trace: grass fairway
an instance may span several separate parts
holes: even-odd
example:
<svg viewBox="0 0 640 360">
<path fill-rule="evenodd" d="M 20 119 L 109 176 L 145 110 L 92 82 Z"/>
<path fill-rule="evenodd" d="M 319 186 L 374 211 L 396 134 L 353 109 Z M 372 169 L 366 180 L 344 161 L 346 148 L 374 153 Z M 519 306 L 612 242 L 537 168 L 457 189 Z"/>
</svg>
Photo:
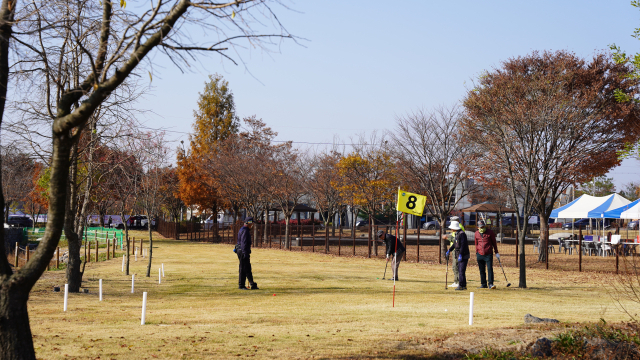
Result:
<svg viewBox="0 0 640 360">
<path fill-rule="evenodd" d="M 63 293 L 53 293 L 52 285 L 64 285 L 64 271 L 47 272 L 36 286 L 29 300 L 30 317 L 37 357 L 43 359 L 73 358 L 130 359 L 160 358 L 175 359 L 255 357 L 262 358 L 400 358 L 410 356 L 427 356 L 442 347 L 455 348 L 455 344 L 437 343 L 456 334 L 486 334 L 485 339 L 476 339 L 478 349 L 502 341 L 506 344 L 524 346 L 529 339 L 524 335 L 534 330 L 522 326 L 524 314 L 555 318 L 567 323 L 598 321 L 601 317 L 611 322 L 625 320 L 626 316 L 617 310 L 607 294 L 606 282 L 611 275 L 535 270 L 529 270 L 527 290 L 518 289 L 516 268 L 505 269 L 513 287 L 507 289 L 499 267 L 495 268 L 498 290 L 475 289 L 479 285 L 477 268 L 468 268 L 469 290 L 476 293 L 474 327 L 468 326 L 469 293 L 444 289 L 445 266 L 401 263 L 396 290 L 396 307 L 392 307 L 393 282 L 382 279 L 385 261 L 255 248 L 251 256 L 255 279 L 261 290 L 251 291 L 237 290 L 238 261 L 230 245 L 193 243 L 169 240 L 154 240 L 154 260 L 150 278 L 144 277 L 147 258 L 132 262 L 131 270 L 136 276 L 135 294 L 131 294 L 131 278 L 121 273 L 121 258 L 104 262 L 87 264 L 84 286 L 90 294 L 70 294 L 68 312 L 63 313 Z M 142 291 L 148 291 L 147 325 L 140 326 Z M 98 279 L 103 279 L 104 301 L 98 302 Z M 158 285 L 158 269 L 164 263 L 166 277 Z"/>
</svg>

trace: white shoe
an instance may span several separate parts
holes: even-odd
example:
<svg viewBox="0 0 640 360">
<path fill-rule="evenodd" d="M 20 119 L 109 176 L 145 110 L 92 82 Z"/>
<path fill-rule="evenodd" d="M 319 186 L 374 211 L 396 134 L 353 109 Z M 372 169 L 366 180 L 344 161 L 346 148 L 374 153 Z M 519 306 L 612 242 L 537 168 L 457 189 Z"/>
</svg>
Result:
<svg viewBox="0 0 640 360">
<path fill-rule="evenodd" d="M 490 284 L 489 287 L 489 289 L 496 289 L 496 286 L 492 284 Z"/>
<path fill-rule="evenodd" d="M 456 288 L 459 287 L 459 283 L 454 283 L 450 285 L 447 287 L 452 287 Z"/>
</svg>

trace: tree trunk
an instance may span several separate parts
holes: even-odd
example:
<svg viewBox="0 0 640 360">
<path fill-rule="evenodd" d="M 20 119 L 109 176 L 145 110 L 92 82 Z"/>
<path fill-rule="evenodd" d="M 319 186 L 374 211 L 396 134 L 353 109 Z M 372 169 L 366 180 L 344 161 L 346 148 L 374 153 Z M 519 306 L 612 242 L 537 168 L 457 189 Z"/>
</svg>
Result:
<svg viewBox="0 0 640 360">
<path fill-rule="evenodd" d="M 547 257 L 549 241 L 549 234 L 548 219 L 544 216 L 540 216 L 540 252 L 538 262 L 545 262 Z"/>
<path fill-rule="evenodd" d="M 2 299 L 0 306 L 0 359 L 36 359 L 30 328 L 27 304 L 29 292 L 29 289 L 4 283 L 0 290 L 0 299 Z"/>
<path fill-rule="evenodd" d="M 290 221 L 291 215 L 285 214 L 285 249 L 290 249 Z"/>
<path fill-rule="evenodd" d="M 371 216 L 369 217 L 370 221 L 370 227 L 372 234 L 373 244 L 373 252 L 375 256 L 378 256 L 378 243 L 376 240 L 376 234 L 374 233 L 375 229 L 374 224 L 375 222 L 373 216 Z"/>
<path fill-rule="evenodd" d="M 519 268 L 520 266 L 519 273 L 519 288 L 527 288 L 526 279 L 526 267 L 525 248 L 525 244 L 526 232 L 527 228 L 525 223 L 522 230 L 518 232 L 519 234 L 518 240 L 519 252 Z"/>
<path fill-rule="evenodd" d="M 442 238 L 442 235 L 446 230 L 445 226 L 446 222 L 446 216 L 443 216 L 440 218 L 445 220 L 440 220 L 440 231 L 438 237 L 440 242 L 440 246 L 439 263 L 441 264 L 442 262 L 442 258 L 445 257 L 445 254 L 448 249 L 446 243 Z"/>
<path fill-rule="evenodd" d="M 67 233 L 68 249 L 68 260 L 66 272 L 67 282 L 69 286 L 69 292 L 79 292 L 82 282 L 82 273 L 81 268 L 82 264 L 82 260 L 80 256 L 81 242 L 77 234 L 71 232 Z"/>
<path fill-rule="evenodd" d="M 149 240 L 148 263 L 146 277 L 150 277 L 152 262 L 153 237 L 152 236 L 151 216 L 147 213 L 148 224 L 147 229 L 148 227 Z M 142 247 L 141 250 L 142 252 Z"/>
</svg>

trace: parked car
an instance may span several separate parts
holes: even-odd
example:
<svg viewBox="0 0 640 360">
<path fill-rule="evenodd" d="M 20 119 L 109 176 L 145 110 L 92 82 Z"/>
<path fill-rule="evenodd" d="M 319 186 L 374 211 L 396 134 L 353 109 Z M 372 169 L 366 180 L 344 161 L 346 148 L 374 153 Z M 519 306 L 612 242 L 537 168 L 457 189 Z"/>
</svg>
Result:
<svg viewBox="0 0 640 360">
<path fill-rule="evenodd" d="M 639 220 L 631 220 L 633 221 L 629 221 L 628 225 L 628 229 L 632 230 L 636 229 L 635 230 L 639 229 Z"/>
<path fill-rule="evenodd" d="M 603 220 L 591 219 L 584 218 L 576 221 L 573 223 L 569 222 L 564 224 L 562 228 L 565 230 L 569 230 L 572 229 L 572 223 L 574 229 L 578 229 L 580 227 L 586 227 L 590 225 L 594 228 L 597 226 L 601 227 L 603 223 Z M 604 219 L 604 229 L 608 229 L 611 225 L 611 219 Z"/>
<path fill-rule="evenodd" d="M 27 216 L 21 215 L 9 215 L 8 219 L 6 224 L 10 226 L 11 227 L 31 227 L 33 226 L 33 222 L 31 218 Z"/>
<path fill-rule="evenodd" d="M 423 225 L 423 229 L 430 230 L 436 230 L 440 229 L 440 226 L 439 221 L 435 220 L 427 222 L 426 221 Z M 451 222 L 449 219 L 451 218 L 449 216 L 446 221 L 444 226 L 448 228 Z"/>
<path fill-rule="evenodd" d="M 511 226 L 513 227 L 517 226 L 517 222 L 515 218 L 516 217 L 512 217 L 508 216 L 507 217 L 503 217 L 502 221 L 502 225 L 503 227 L 507 227 Z M 535 215 L 530 217 L 529 226 L 530 224 L 531 229 L 535 230 L 539 230 L 540 228 L 540 217 Z M 556 219 L 552 218 L 551 217 L 548 221 L 548 225 L 554 224 Z M 519 217 L 521 224 L 524 220 L 524 217 Z M 498 224 L 495 225 L 498 226 Z"/>
</svg>

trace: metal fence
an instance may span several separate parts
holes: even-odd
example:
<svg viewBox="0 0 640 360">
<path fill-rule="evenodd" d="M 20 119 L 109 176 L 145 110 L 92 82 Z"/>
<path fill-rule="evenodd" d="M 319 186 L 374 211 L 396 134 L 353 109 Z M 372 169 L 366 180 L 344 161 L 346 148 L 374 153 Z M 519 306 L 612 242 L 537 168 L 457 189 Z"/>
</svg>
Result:
<svg viewBox="0 0 640 360">
<path fill-rule="evenodd" d="M 588 250 L 594 242 L 589 242 L 591 231 L 582 230 L 582 242 L 580 242 L 581 229 L 574 229 L 574 241 L 568 241 L 562 237 L 551 239 L 547 248 L 540 248 L 539 232 L 528 234 L 525 243 L 525 259 L 526 267 L 532 269 L 547 269 L 567 271 L 582 271 L 615 273 L 624 269 L 623 262 L 637 257 L 639 244 L 630 242 L 639 238 L 637 231 L 619 231 L 622 239 L 620 244 L 616 245 L 607 244 L 606 239 L 597 250 Z M 289 245 L 285 239 L 285 224 L 266 224 L 254 223 L 254 247 L 324 253 L 336 256 L 379 258 L 385 258 L 385 245 L 379 241 L 374 241 L 376 232 L 381 229 L 392 234 L 396 234 L 396 226 L 375 226 L 371 229 L 367 226 L 355 229 L 340 227 L 324 229 L 322 225 L 290 225 L 291 239 Z M 432 264 L 444 264 L 445 260 L 440 251 L 440 232 L 436 230 L 403 229 L 401 226 L 398 230 L 399 240 L 403 242 L 407 250 L 404 256 L 404 261 Z M 243 223 L 234 224 L 220 228 L 203 229 L 197 223 L 192 226 L 161 221 L 158 230 L 164 237 L 185 240 L 233 244 L 237 243 L 237 234 Z M 498 239 L 498 248 L 503 266 L 514 268 L 519 266 L 520 257 L 516 243 L 516 231 L 506 228 Z M 469 262 L 470 266 L 477 266 L 473 238 L 474 229 L 468 226 L 467 231 L 472 255 Z M 550 229 L 550 235 L 571 235 L 571 230 Z M 545 262 L 540 252 L 548 252 Z"/>
</svg>

